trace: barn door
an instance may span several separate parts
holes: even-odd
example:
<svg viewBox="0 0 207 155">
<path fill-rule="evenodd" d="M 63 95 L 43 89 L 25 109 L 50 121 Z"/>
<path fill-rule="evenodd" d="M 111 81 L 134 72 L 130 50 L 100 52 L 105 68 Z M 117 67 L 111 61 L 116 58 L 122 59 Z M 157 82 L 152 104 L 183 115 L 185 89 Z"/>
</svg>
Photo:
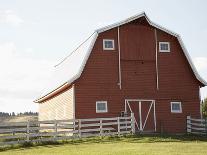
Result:
<svg viewBox="0 0 207 155">
<path fill-rule="evenodd" d="M 129 112 L 134 113 L 135 119 L 135 123 L 136 131 L 141 132 L 156 132 L 156 116 L 155 105 L 155 101 L 153 100 L 148 100 L 130 99 L 126 99 L 125 102 L 125 112 Z"/>
</svg>

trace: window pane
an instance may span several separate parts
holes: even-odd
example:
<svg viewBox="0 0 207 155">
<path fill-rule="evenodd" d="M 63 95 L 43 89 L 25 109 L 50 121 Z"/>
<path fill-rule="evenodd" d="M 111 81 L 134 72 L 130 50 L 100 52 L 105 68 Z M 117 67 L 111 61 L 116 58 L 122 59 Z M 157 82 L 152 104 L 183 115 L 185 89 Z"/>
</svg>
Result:
<svg viewBox="0 0 207 155">
<path fill-rule="evenodd" d="M 172 106 L 172 110 L 174 110 L 179 111 L 180 109 L 180 104 L 176 103 L 173 103 Z"/>
<path fill-rule="evenodd" d="M 106 109 L 106 103 L 98 103 L 97 106 L 97 110 L 100 111 L 105 111 Z"/>
<path fill-rule="evenodd" d="M 164 50 L 168 50 L 168 44 L 161 43 L 163 44 L 159 45 L 162 47 L 159 49 Z"/>
<path fill-rule="evenodd" d="M 113 48 L 113 42 L 111 41 L 105 41 L 105 48 Z"/>
</svg>

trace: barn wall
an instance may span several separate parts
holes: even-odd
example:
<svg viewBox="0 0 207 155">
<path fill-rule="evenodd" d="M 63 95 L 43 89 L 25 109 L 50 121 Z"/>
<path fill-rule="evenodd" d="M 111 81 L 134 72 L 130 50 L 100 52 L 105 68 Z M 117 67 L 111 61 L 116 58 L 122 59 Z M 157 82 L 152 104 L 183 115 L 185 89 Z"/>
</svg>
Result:
<svg viewBox="0 0 207 155">
<path fill-rule="evenodd" d="M 118 84 L 119 79 L 118 74 L 118 61 L 117 28 L 112 29 L 102 33 L 98 37 L 81 77 L 76 82 L 76 94 L 75 98 L 76 102 L 75 118 L 82 118 L 105 117 L 115 117 L 120 115 L 120 112 L 124 110 L 124 103 L 125 99 L 152 99 L 156 101 L 156 105 L 157 125 L 158 131 L 171 132 L 186 132 L 186 116 L 189 115 L 196 117 L 200 116 L 199 82 L 198 82 L 193 73 L 176 38 L 164 32 L 157 30 L 157 37 L 158 41 L 165 41 L 170 42 L 171 53 L 158 53 L 159 85 L 159 90 L 156 89 L 156 61 L 155 57 L 156 51 L 154 32 L 154 28 L 143 22 L 138 20 L 131 23 L 126 24 L 120 27 L 121 59 L 122 89 L 120 91 Z M 174 114 L 170 112 L 170 101 L 181 101 L 182 105 L 183 113 L 179 114 Z M 108 113 L 96 113 L 96 101 L 108 101 Z M 103 51 L 103 39 L 115 39 L 115 50 L 111 51 Z"/>
<path fill-rule="evenodd" d="M 39 121 L 48 120 L 54 120 L 54 119 L 58 120 L 67 119 L 72 119 L 73 117 L 74 109 L 74 86 L 73 86 L 68 89 L 65 90 L 59 94 L 58 94 L 54 97 L 39 104 Z"/>
</svg>

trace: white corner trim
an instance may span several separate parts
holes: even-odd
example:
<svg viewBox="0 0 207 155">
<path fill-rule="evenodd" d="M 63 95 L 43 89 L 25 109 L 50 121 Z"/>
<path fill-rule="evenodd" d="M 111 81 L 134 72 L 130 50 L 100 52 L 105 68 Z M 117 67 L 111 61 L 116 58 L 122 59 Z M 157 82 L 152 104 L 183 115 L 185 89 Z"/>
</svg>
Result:
<svg viewBox="0 0 207 155">
<path fill-rule="evenodd" d="M 171 104 L 171 113 L 182 113 L 182 103 L 177 101 L 172 101 Z M 180 110 L 173 110 L 172 107 L 173 104 L 179 104 L 180 108 Z"/>
<path fill-rule="evenodd" d="M 159 74 L 158 61 L 158 48 L 157 43 L 158 45 L 157 36 L 157 32 L 156 28 L 154 29 L 155 35 L 155 45 L 156 51 L 155 49 L 156 55 L 156 87 L 158 91 L 159 89 Z"/>
<path fill-rule="evenodd" d="M 118 72 L 119 76 L 119 83 L 118 84 L 121 91 L 122 87 L 122 79 L 121 74 L 122 76 L 121 71 L 121 55 L 120 42 L 120 29 L 118 26 L 118 31 L 117 35 L 118 41 L 118 56 L 119 60 L 118 60 L 119 74 Z"/>
<path fill-rule="evenodd" d="M 108 108 L 107 101 L 96 101 L 96 113 L 107 113 L 108 112 Z M 97 108 L 99 103 L 104 103 L 106 105 L 106 109 L 104 110 L 98 110 Z"/>
<path fill-rule="evenodd" d="M 73 119 L 75 119 L 75 85 L 74 83 L 72 87 L 73 91 Z"/>
</svg>

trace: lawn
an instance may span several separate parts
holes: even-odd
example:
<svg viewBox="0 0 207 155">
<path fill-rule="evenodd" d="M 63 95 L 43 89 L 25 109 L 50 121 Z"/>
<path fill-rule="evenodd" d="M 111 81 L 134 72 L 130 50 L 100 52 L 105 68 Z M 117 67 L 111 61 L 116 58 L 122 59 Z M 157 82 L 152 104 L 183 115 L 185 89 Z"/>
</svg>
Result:
<svg viewBox="0 0 207 155">
<path fill-rule="evenodd" d="M 117 138 L 119 137 L 94 138 L 90 138 L 86 139 L 63 142 L 58 143 L 58 144 L 27 147 L 9 149 L 5 151 L 1 151 L 0 154 L 3 155 L 51 155 L 55 154 L 62 155 L 71 155 L 69 154 L 76 155 L 117 155 L 146 155 L 150 154 L 155 155 L 176 155 L 180 154 L 185 155 L 202 155 L 207 154 L 207 138 L 187 136 L 157 136 L 129 136 L 125 137 Z"/>
</svg>

